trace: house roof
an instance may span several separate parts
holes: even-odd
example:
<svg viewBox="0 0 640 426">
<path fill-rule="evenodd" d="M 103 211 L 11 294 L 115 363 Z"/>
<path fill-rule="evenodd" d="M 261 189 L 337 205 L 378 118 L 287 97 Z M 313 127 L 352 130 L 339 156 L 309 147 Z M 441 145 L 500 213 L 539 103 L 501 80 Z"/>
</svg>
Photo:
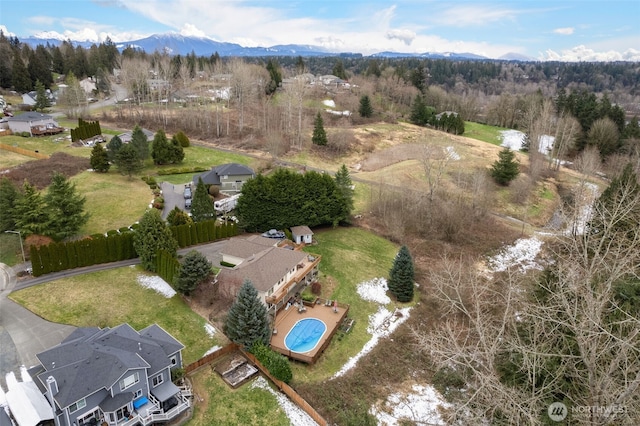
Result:
<svg viewBox="0 0 640 426">
<path fill-rule="evenodd" d="M 129 131 L 124 133 L 118 135 L 118 136 L 121 140 L 123 143 L 127 143 L 131 141 L 132 139 L 132 135 L 133 131 Z M 155 134 L 151 131 L 147 129 L 143 128 L 142 129 L 143 133 L 144 133 L 148 140 L 152 140 L 154 138 Z"/>
<path fill-rule="evenodd" d="M 10 118 L 9 116 L 8 121 L 11 122 L 28 122 L 46 120 L 50 120 L 53 118 L 51 115 L 45 114 L 38 112 L 32 111 L 28 111 Z"/>
<path fill-rule="evenodd" d="M 220 251 L 221 254 L 246 259 L 257 255 L 269 247 L 274 247 L 276 243 L 273 239 L 270 239 L 263 237 L 252 239 L 232 239 L 228 241 Z"/>
<path fill-rule="evenodd" d="M 185 347 L 159 326 L 150 326 L 139 333 L 126 323 L 111 329 L 85 328 L 75 332 L 59 345 L 36 355 L 45 370 L 36 376 L 43 386 L 49 376 L 54 376 L 59 389 L 55 399 L 59 407 L 63 408 L 101 389 L 108 389 L 119 381 L 131 369 L 147 369 L 149 376 L 171 365 L 169 356 Z"/>
<path fill-rule="evenodd" d="M 238 279 L 239 283 L 246 279 L 250 280 L 257 290 L 263 292 L 271 288 L 291 270 L 306 258 L 307 254 L 299 251 L 289 250 L 277 247 L 268 247 L 251 258 L 244 261 L 232 269 L 224 269 L 220 271 L 219 280 L 234 279 Z"/>
<path fill-rule="evenodd" d="M 300 226 L 295 226 L 290 228 L 293 235 L 312 235 L 314 234 L 312 230 L 307 226 L 306 225 L 302 225 Z"/>
<path fill-rule="evenodd" d="M 210 171 L 195 175 L 193 178 L 193 182 L 197 184 L 199 178 L 201 178 L 204 184 L 215 185 L 221 185 L 220 176 L 229 176 L 254 175 L 254 171 L 250 168 L 244 165 L 236 163 L 228 163 L 226 164 L 220 165 L 213 167 Z"/>
</svg>

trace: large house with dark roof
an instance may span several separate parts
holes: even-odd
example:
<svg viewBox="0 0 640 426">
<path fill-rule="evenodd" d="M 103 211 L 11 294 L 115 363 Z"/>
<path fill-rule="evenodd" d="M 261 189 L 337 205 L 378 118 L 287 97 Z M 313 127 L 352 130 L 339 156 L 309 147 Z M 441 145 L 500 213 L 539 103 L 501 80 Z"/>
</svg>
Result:
<svg viewBox="0 0 640 426">
<path fill-rule="evenodd" d="M 306 286 L 317 280 L 320 256 L 286 248 L 278 247 L 274 240 L 260 236 L 254 235 L 245 239 L 237 238 L 230 239 L 221 251 L 224 262 L 235 265 L 234 267 L 221 269 L 216 278 L 219 285 L 237 292 L 242 283 L 246 279 L 250 280 L 257 291 L 261 300 L 273 315 L 293 297 L 302 292 Z"/>
<path fill-rule="evenodd" d="M 113 328 L 79 328 L 58 345 L 36 355 L 40 363 L 28 372 L 53 409 L 56 426 L 106 425 L 115 426 L 150 425 L 170 421 L 190 407 L 190 402 L 185 392 L 171 381 L 171 371 L 182 367 L 182 353 L 183 345 L 158 325 L 154 324 L 138 332 L 126 323 Z"/>
<path fill-rule="evenodd" d="M 200 177 L 205 185 L 215 185 L 219 187 L 221 192 L 233 194 L 240 192 L 244 183 L 249 179 L 255 176 L 254 171 L 250 168 L 244 165 L 236 163 L 229 163 L 213 167 L 210 171 L 194 175 L 192 184 L 197 185 Z"/>
</svg>

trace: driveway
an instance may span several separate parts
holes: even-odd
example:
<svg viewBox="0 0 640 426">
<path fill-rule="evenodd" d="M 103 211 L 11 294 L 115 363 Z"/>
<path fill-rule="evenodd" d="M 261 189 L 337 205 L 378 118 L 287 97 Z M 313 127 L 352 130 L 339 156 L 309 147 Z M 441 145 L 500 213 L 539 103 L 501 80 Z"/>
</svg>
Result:
<svg viewBox="0 0 640 426">
<path fill-rule="evenodd" d="M 164 208 L 162 212 L 162 218 L 166 219 L 170 211 L 174 209 L 176 206 L 180 209 L 186 211 L 185 206 L 184 192 L 185 184 L 173 184 L 165 182 L 161 182 L 160 186 L 164 200 Z"/>
<path fill-rule="evenodd" d="M 17 281 L 15 270 L 0 262 L 0 382 L 6 390 L 5 375 L 11 371 L 18 373 L 21 365 L 28 367 L 38 364 L 36 354 L 58 344 L 73 332 L 77 327 L 54 323 L 45 320 L 7 298 L 8 294 L 12 291 Z"/>
</svg>

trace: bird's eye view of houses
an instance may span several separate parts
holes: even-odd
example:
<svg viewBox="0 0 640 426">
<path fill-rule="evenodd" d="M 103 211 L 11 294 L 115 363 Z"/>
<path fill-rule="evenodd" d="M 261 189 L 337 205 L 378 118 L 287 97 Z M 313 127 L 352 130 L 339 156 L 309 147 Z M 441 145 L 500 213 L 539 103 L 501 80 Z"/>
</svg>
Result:
<svg viewBox="0 0 640 426">
<path fill-rule="evenodd" d="M 285 426 L 534 425 L 637 426 L 640 420 L 640 62 L 637 4 L 628 1 L 531 3 L 382 1 L 333 3 L 303 2 L 91 2 L 4 0 L 0 3 L 0 426 Z"/>
</svg>

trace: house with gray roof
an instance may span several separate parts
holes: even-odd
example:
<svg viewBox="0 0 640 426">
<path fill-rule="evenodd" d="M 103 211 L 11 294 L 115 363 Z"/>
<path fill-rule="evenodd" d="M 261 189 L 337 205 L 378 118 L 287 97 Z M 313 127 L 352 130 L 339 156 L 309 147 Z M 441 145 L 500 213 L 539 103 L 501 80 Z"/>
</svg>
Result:
<svg viewBox="0 0 640 426">
<path fill-rule="evenodd" d="M 122 143 L 127 143 L 131 142 L 132 138 L 132 135 L 133 131 L 127 131 L 129 132 L 122 133 L 117 136 L 121 139 Z M 147 138 L 147 140 L 152 140 L 155 136 L 155 134 L 151 131 L 147 129 L 143 128 L 142 127 L 142 132 L 144 133 Z"/>
<path fill-rule="evenodd" d="M 245 239 L 232 237 L 220 251 L 224 261 L 234 265 L 233 267 L 226 267 L 221 269 L 216 278 L 217 283 L 235 295 L 244 280 L 249 279 L 257 290 L 261 300 L 272 314 L 276 313 L 289 299 L 302 292 L 306 286 L 317 280 L 320 256 L 276 246 L 272 239 L 256 236 Z"/>
<path fill-rule="evenodd" d="M 112 426 L 148 425 L 170 421 L 189 408 L 191 404 L 185 392 L 171 381 L 171 372 L 182 367 L 182 344 L 158 325 L 154 324 L 138 332 L 126 323 L 113 328 L 79 328 L 58 345 L 36 355 L 40 363 L 28 371 L 53 410 L 55 426 L 107 425 Z"/>
<path fill-rule="evenodd" d="M 248 179 L 255 177 L 254 171 L 247 166 L 236 163 L 228 163 L 213 167 L 210 171 L 194 175 L 193 180 L 194 185 L 198 184 L 200 177 L 205 185 L 215 185 L 219 187 L 221 192 L 231 194 L 240 193 L 242 186 Z"/>
<path fill-rule="evenodd" d="M 14 133 L 20 133 L 27 132 L 32 136 L 41 130 L 52 129 L 61 129 L 53 116 L 39 112 L 30 111 L 7 118 L 8 128 Z"/>
</svg>

